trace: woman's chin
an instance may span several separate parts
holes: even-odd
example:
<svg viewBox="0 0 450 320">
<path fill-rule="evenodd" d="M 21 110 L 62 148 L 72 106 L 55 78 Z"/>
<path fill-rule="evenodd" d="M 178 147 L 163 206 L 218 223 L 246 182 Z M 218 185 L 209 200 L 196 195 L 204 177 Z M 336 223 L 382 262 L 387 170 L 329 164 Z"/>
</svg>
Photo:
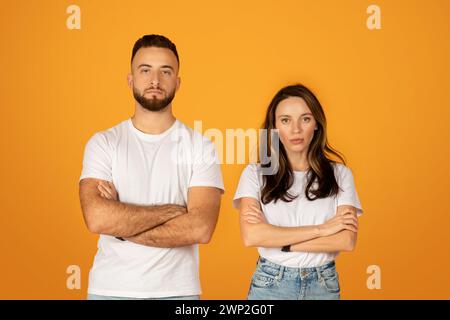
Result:
<svg viewBox="0 0 450 320">
<path fill-rule="evenodd" d="M 291 153 L 300 153 L 306 150 L 307 148 L 305 146 L 301 145 L 291 145 L 293 146 L 289 146 L 288 151 Z"/>
</svg>

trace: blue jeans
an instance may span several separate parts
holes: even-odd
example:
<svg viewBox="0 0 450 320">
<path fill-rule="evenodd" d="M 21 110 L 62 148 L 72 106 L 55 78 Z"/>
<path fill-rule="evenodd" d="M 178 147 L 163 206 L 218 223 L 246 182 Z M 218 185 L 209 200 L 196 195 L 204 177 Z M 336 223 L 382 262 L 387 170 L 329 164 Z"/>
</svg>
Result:
<svg viewBox="0 0 450 320">
<path fill-rule="evenodd" d="M 252 280 L 248 294 L 248 300 L 340 300 L 340 290 L 338 273 L 336 271 L 335 262 L 333 261 L 319 267 L 305 268 L 295 268 L 282 266 L 272 262 L 260 256 L 258 261 L 256 270 L 253 275 Z"/>
<path fill-rule="evenodd" d="M 100 295 L 88 294 L 87 300 L 198 300 L 200 299 L 198 295 L 184 296 L 163 297 L 159 298 L 140 298 L 124 297 L 106 296 Z"/>
</svg>

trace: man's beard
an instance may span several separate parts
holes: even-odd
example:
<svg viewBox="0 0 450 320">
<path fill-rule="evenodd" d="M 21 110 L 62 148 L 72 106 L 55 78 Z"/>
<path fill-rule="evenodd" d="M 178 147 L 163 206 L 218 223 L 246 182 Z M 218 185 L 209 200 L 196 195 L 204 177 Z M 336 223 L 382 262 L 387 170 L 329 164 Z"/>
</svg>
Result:
<svg viewBox="0 0 450 320">
<path fill-rule="evenodd" d="M 168 106 L 172 101 L 175 95 L 175 89 L 171 92 L 164 98 L 163 99 L 159 99 L 155 97 L 153 97 L 149 99 L 144 97 L 145 92 L 145 90 L 143 95 L 139 94 L 138 90 L 134 87 L 133 88 L 133 94 L 136 101 L 144 108 L 148 110 L 153 112 L 157 112 L 162 110 Z M 158 90 L 162 90 L 158 88 Z"/>
</svg>

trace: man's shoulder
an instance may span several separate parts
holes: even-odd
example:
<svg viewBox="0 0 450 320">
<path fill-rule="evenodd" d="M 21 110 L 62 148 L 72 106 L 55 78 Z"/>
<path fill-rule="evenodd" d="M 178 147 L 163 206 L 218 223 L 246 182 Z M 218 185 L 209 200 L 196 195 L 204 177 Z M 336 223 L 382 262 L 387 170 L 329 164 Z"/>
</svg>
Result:
<svg viewBox="0 0 450 320">
<path fill-rule="evenodd" d="M 177 119 L 178 123 L 178 127 L 177 127 L 179 136 L 183 136 L 187 138 L 186 141 L 194 145 L 198 143 L 208 143 L 206 144 L 212 143 L 210 139 L 199 132 L 190 127 L 181 121 Z"/>
<path fill-rule="evenodd" d="M 91 136 L 90 140 L 92 141 L 96 141 L 102 143 L 114 144 L 115 142 L 119 140 L 122 135 L 126 132 L 129 120 L 128 119 L 119 123 L 112 127 L 102 130 L 96 132 Z"/>
</svg>

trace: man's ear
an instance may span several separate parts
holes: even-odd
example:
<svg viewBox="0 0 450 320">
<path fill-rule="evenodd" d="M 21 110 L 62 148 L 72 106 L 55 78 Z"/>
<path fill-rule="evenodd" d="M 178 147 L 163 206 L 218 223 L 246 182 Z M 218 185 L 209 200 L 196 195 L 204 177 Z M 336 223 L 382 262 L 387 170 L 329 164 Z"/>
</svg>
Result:
<svg viewBox="0 0 450 320">
<path fill-rule="evenodd" d="M 178 91 L 181 85 L 181 78 L 179 77 L 177 77 L 176 90 L 177 91 Z"/>
<path fill-rule="evenodd" d="M 133 77 L 131 73 L 127 74 L 127 83 L 130 89 L 134 88 L 133 87 Z"/>
</svg>

